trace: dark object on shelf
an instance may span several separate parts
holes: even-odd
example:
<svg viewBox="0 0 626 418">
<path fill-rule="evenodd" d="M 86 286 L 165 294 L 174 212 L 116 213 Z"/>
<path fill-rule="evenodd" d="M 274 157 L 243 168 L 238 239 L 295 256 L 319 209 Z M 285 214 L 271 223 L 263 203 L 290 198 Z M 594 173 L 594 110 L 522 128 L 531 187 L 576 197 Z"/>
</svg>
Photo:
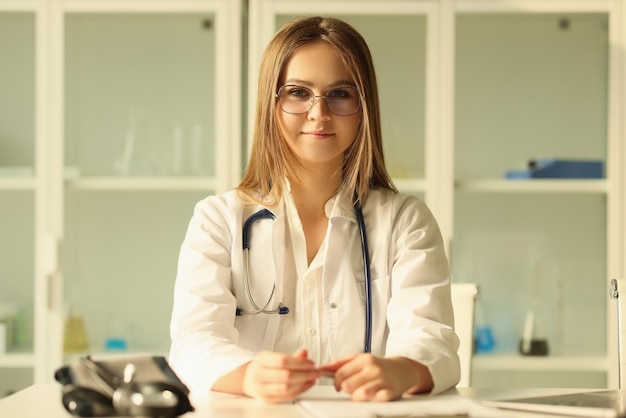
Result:
<svg viewBox="0 0 626 418">
<path fill-rule="evenodd" d="M 549 353 L 548 344 L 547 340 L 543 339 L 533 339 L 528 342 L 522 340 L 520 341 L 519 350 L 522 355 L 531 356 L 547 356 Z"/>
<path fill-rule="evenodd" d="M 547 159 L 534 159 L 528 161 L 528 170 L 511 170 L 506 172 L 506 179 L 552 178 L 593 178 L 595 179 L 604 178 L 604 169 L 602 161 L 590 160 L 569 160 Z"/>
</svg>

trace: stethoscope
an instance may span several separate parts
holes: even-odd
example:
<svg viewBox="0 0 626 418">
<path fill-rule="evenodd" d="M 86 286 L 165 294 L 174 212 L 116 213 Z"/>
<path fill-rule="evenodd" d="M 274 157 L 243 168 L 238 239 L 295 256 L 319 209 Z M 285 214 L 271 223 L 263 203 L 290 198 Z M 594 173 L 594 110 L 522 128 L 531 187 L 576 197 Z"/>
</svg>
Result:
<svg viewBox="0 0 626 418">
<path fill-rule="evenodd" d="M 243 229 L 243 247 L 244 269 L 244 286 L 248 299 L 254 310 L 247 311 L 241 308 L 236 309 L 236 316 L 260 314 L 276 314 L 283 315 L 289 313 L 289 308 L 279 303 L 277 309 L 270 309 L 269 307 L 275 292 L 276 286 L 276 279 L 275 277 L 271 292 L 265 304 L 257 304 L 251 292 L 249 270 L 250 232 L 252 224 L 257 221 L 263 219 L 276 219 L 275 215 L 267 209 L 262 209 L 249 217 L 244 224 Z M 355 201 L 354 206 L 359 228 L 363 260 L 364 264 L 365 292 L 365 322 L 366 324 L 365 333 L 364 353 L 371 353 L 372 325 L 372 309 L 371 286 L 370 263 L 365 224 L 361 207 L 359 203 Z"/>
</svg>

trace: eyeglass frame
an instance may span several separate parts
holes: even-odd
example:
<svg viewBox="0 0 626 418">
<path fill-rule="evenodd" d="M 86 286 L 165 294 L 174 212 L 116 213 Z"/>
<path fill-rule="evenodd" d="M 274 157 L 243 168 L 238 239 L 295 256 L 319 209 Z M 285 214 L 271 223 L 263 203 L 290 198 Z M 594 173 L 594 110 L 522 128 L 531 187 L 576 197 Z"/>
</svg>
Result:
<svg viewBox="0 0 626 418">
<path fill-rule="evenodd" d="M 325 95 L 317 95 L 309 88 L 295 84 L 285 84 L 278 88 L 278 89 L 274 96 L 278 101 L 280 107 L 283 112 L 290 114 L 298 115 L 307 113 L 311 111 L 316 102 L 318 98 L 324 98 L 329 111 L 336 116 L 351 116 L 359 112 L 362 107 L 362 101 L 359 89 L 356 87 L 347 85 L 333 88 L 327 91 Z M 296 87 L 307 90 L 312 93 L 312 98 L 310 102 L 310 105 L 307 110 L 300 112 L 292 112 L 286 111 L 283 107 L 282 102 L 280 97 L 280 93 L 284 87 Z M 329 100 L 328 93 L 343 88 L 347 88 L 352 89 L 356 91 L 356 95 L 358 99 L 358 106 L 354 112 L 349 114 L 340 114 L 333 112 L 329 104 Z"/>
</svg>

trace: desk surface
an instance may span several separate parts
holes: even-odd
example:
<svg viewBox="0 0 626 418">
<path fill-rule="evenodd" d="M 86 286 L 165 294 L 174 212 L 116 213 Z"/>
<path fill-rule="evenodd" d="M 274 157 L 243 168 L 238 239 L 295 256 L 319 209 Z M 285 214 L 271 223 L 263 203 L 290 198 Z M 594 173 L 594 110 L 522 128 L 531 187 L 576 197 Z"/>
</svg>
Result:
<svg viewBox="0 0 626 418">
<path fill-rule="evenodd" d="M 60 399 L 60 386 L 56 384 L 37 384 L 0 400 L 0 417 L 25 418 L 45 417 L 50 418 L 65 418 L 72 417 L 65 410 Z M 196 401 L 196 411 L 184 415 L 183 418 L 192 418 L 218 416 L 223 416 L 232 418 L 270 417 L 275 418 L 312 418 L 305 411 L 295 404 L 267 405 L 255 400 L 245 398 L 225 397 L 218 399 L 212 399 L 199 405 Z M 491 400 L 530 396 L 580 392 L 585 389 L 528 389 L 506 388 L 457 388 L 458 393 L 465 397 L 475 400 Z M 510 411 L 506 411 L 502 416 L 535 418 L 546 417 L 556 417 L 552 415 Z"/>
</svg>

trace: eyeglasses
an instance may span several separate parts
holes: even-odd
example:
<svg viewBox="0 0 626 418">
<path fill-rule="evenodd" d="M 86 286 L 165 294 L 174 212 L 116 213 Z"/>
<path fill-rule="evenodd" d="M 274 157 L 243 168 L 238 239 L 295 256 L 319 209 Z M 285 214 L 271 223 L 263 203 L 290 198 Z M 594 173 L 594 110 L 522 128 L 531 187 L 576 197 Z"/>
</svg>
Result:
<svg viewBox="0 0 626 418">
<path fill-rule="evenodd" d="M 294 85 L 283 85 L 274 96 L 278 98 L 281 108 L 284 112 L 292 114 L 301 114 L 306 113 L 311 110 L 317 98 L 321 98 L 325 99 L 329 110 L 332 114 L 340 116 L 348 116 L 357 113 L 361 105 L 359 94 L 357 89 L 351 86 L 347 86 L 335 88 L 329 91 L 324 96 L 315 95 L 313 91 L 305 87 Z"/>
</svg>

